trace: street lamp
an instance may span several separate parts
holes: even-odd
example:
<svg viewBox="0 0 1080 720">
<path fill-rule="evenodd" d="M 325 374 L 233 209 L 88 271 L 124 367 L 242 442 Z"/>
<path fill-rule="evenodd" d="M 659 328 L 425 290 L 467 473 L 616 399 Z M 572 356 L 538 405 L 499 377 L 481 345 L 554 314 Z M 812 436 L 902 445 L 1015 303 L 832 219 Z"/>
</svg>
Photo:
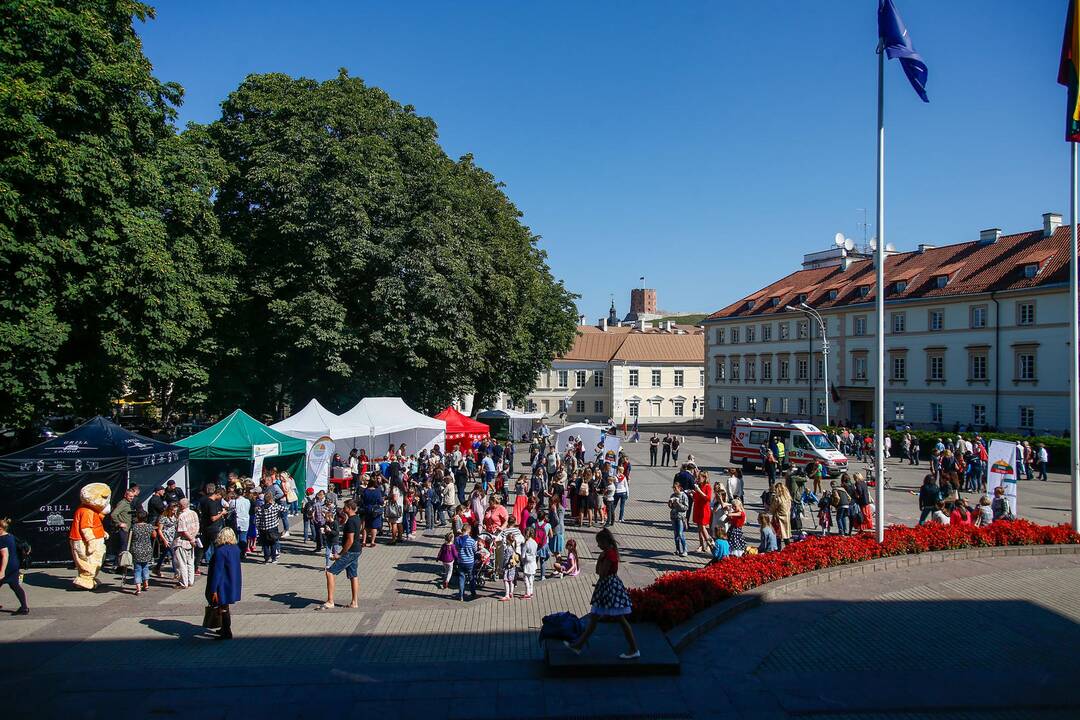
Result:
<svg viewBox="0 0 1080 720">
<path fill-rule="evenodd" d="M 820 313 L 805 302 L 800 302 L 798 307 L 794 307 L 790 305 L 785 306 L 786 310 L 794 312 L 801 312 L 817 321 L 822 337 L 822 347 L 824 378 L 825 420 L 825 425 L 830 426 L 829 396 L 828 371 L 828 346 L 826 330 L 826 324 Z M 809 374 L 809 381 L 812 385 L 812 374 Z M 810 410 L 812 417 L 812 406 Z"/>
</svg>

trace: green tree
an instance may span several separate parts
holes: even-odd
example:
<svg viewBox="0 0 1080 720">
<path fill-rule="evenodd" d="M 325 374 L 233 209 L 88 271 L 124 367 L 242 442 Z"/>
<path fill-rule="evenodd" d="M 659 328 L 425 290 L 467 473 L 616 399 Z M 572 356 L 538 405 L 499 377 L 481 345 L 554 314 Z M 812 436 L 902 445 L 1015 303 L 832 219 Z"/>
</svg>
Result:
<svg viewBox="0 0 1080 720">
<path fill-rule="evenodd" d="M 155 78 L 132 23 L 153 17 L 149 6 L 129 0 L 11 0 L 0 5 L 0 421 L 22 425 L 53 410 L 88 414 L 106 410 L 118 393 L 141 386 L 153 390 L 167 406 L 206 381 L 205 367 L 199 367 L 211 318 L 227 295 L 226 282 L 204 276 L 230 264 L 231 252 L 218 236 L 210 202 L 214 175 L 222 169 L 196 137 L 177 139 L 173 119 L 183 89 Z"/>
</svg>

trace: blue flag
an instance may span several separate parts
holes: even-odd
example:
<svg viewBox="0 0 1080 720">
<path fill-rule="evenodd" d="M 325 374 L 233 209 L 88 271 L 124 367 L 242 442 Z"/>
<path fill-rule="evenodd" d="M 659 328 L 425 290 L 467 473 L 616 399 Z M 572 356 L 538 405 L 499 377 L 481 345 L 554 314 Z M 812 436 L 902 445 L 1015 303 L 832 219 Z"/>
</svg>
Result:
<svg viewBox="0 0 1080 720">
<path fill-rule="evenodd" d="M 908 32 L 894 5 L 892 0 L 880 0 L 878 16 L 879 37 L 884 51 L 889 59 L 899 58 L 902 67 L 913 88 L 924 102 L 929 102 L 925 88 L 928 74 L 927 67 L 912 45 Z"/>
</svg>

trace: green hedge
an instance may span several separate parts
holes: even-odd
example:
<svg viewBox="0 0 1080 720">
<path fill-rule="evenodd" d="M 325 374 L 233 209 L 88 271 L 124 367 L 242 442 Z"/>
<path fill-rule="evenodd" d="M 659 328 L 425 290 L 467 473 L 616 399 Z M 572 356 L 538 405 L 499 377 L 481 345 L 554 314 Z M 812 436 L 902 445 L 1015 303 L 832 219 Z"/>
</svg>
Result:
<svg viewBox="0 0 1080 720">
<path fill-rule="evenodd" d="M 1013 433 L 989 432 L 978 432 L 983 439 L 996 439 L 1016 441 L 1027 440 L 1035 449 L 1039 443 L 1045 444 L 1050 457 L 1050 467 L 1056 471 L 1068 472 L 1070 449 L 1069 439 L 1056 436 L 1025 436 Z M 970 439 L 974 437 L 975 432 L 962 432 L 918 430 L 907 431 L 919 440 L 921 458 L 928 458 L 938 439 L 955 438 L 958 434 Z M 904 431 L 890 430 L 885 431 L 892 439 L 893 455 L 896 456 L 900 451 Z M 840 429 L 831 425 L 828 429 L 830 433 Z M 862 432 L 868 432 L 865 428 Z"/>
</svg>

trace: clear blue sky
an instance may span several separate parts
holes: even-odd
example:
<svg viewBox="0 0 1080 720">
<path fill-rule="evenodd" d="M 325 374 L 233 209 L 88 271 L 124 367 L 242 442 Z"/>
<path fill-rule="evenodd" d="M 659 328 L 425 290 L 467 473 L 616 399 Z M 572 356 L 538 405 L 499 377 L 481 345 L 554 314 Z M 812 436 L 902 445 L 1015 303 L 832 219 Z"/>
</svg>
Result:
<svg viewBox="0 0 1080 720">
<path fill-rule="evenodd" d="M 327 2 L 158 0 L 156 20 L 139 30 L 157 75 L 186 87 L 181 121 L 211 122 L 219 115 L 218 103 L 250 73 L 279 72 L 327 80 L 344 68 L 436 120 L 444 149 L 453 157 L 469 152 L 500 180 L 547 251 L 553 271 L 581 296 L 578 308 L 591 321 L 606 312 L 611 292 L 621 314 L 641 274 L 657 291 L 662 309 L 711 312 L 799 267 L 803 253 L 827 248 L 838 231 L 860 240 L 861 207 L 875 215 L 876 0 L 729 0 L 725 2 Z M 1065 93 L 1055 81 L 1067 0 L 894 0 L 929 68 L 929 106 L 918 100 L 895 60 L 887 68 L 887 239 L 903 250 L 922 242 L 942 244 L 974 239 L 981 228 L 1000 226 L 1006 233 L 1038 228 L 1042 211 L 1068 212 L 1068 146 L 1063 140 Z"/>
</svg>

